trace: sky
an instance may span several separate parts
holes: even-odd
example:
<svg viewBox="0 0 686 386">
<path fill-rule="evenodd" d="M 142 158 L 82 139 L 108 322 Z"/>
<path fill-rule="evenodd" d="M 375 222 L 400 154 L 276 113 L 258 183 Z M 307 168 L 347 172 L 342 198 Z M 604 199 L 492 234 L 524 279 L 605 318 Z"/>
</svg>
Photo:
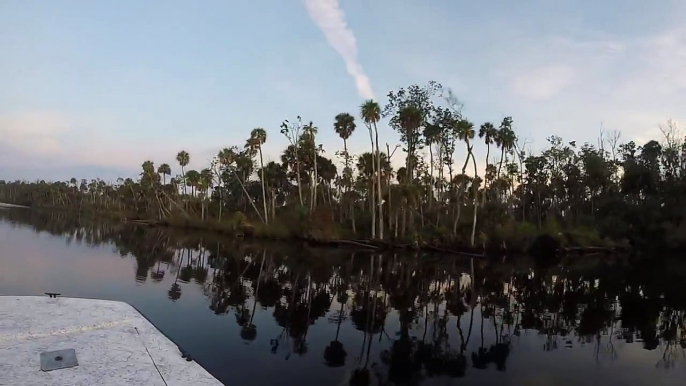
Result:
<svg viewBox="0 0 686 386">
<path fill-rule="evenodd" d="M 252 128 L 265 127 L 268 136 L 264 151 L 266 160 L 277 160 L 288 141 L 278 132 L 281 121 L 299 116 L 319 127 L 319 140 L 330 158 L 343 144 L 332 128 L 335 115 L 344 111 L 358 116 L 360 103 L 371 97 L 384 105 L 388 91 L 434 80 L 452 89 L 464 105 L 463 114 L 477 126 L 488 121 L 498 123 L 506 116 L 513 116 L 515 132 L 535 150 L 546 146 L 546 136 L 557 135 L 568 141 L 597 143 L 599 130 L 622 132 L 621 140 L 642 142 L 660 136 L 659 127 L 670 119 L 686 127 L 686 2 L 679 0 L 541 0 L 501 1 L 433 0 L 313 0 L 193 1 L 163 0 L 78 1 L 1 0 L 0 5 L 0 179 L 53 180 L 99 177 L 112 182 L 118 177 L 136 177 L 144 160 L 169 163 L 178 174 L 175 156 L 181 149 L 190 152 L 192 168 L 202 169 L 222 147 L 243 146 Z M 358 118 L 358 128 L 350 140 L 350 152 L 360 154 L 369 148 L 369 136 Z M 380 126 L 381 146 L 398 144 L 398 135 L 383 121 Z M 485 146 L 478 145 L 477 156 L 485 157 Z M 403 155 L 396 154 L 392 162 L 401 163 Z"/>
</svg>

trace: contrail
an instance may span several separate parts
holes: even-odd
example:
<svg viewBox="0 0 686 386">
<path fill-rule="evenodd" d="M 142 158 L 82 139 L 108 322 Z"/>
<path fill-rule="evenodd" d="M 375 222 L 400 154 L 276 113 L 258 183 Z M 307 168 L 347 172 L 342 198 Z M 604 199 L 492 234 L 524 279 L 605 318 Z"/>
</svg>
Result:
<svg viewBox="0 0 686 386">
<path fill-rule="evenodd" d="M 357 59 L 357 46 L 355 37 L 352 31 L 349 29 L 345 20 L 345 15 L 341 9 L 338 0 L 304 0 L 304 3 L 310 17 L 324 34 L 327 41 L 338 53 L 342 57 L 345 62 L 348 74 L 354 79 L 358 93 L 362 98 L 369 99 L 373 99 L 373 93 L 369 79 Z"/>
</svg>

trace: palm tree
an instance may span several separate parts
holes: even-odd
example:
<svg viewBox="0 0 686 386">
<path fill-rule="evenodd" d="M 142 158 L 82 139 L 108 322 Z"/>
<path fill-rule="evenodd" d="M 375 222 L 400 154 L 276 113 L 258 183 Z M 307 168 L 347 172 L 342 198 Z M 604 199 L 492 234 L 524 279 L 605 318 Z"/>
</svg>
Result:
<svg viewBox="0 0 686 386">
<path fill-rule="evenodd" d="M 355 130 L 356 126 L 353 116 L 347 113 L 341 113 L 336 115 L 334 125 L 334 130 L 340 137 L 344 142 L 344 159 L 346 168 L 350 168 L 350 157 L 348 153 L 347 146 L 347 141 Z"/>
<path fill-rule="evenodd" d="M 372 112 L 365 110 L 366 104 L 374 101 L 369 101 L 361 106 L 361 111 L 362 117 L 368 130 L 371 147 L 372 160 L 371 164 L 372 168 L 372 175 L 375 175 L 375 170 L 376 166 L 374 160 L 373 162 L 375 148 L 374 143 L 372 124 L 374 120 L 374 116 L 365 116 L 365 113 L 370 114 Z M 375 182 L 373 177 L 371 181 L 370 198 L 372 219 L 371 228 L 371 237 L 376 239 L 376 194 L 374 190 L 374 186 Z"/>
<path fill-rule="evenodd" d="M 436 124 L 428 124 L 424 129 L 424 135 L 426 143 L 429 148 L 430 158 L 430 188 L 429 205 L 430 207 L 433 200 L 434 174 L 433 167 L 434 167 L 433 144 L 439 143 L 441 134 L 441 127 Z M 440 155 L 439 153 L 439 158 L 441 158 Z"/>
<path fill-rule="evenodd" d="M 479 181 L 475 158 L 473 152 L 473 146 L 470 142 L 475 136 L 474 124 L 464 119 L 458 122 L 457 127 L 458 138 L 466 143 L 468 153 L 467 158 L 463 167 L 462 172 L 463 176 L 465 174 L 466 168 L 470 158 L 472 159 L 474 168 L 474 176 L 472 180 L 473 196 L 473 221 L 471 239 L 471 245 L 474 246 L 478 203 L 478 194 L 480 182 Z"/>
<path fill-rule="evenodd" d="M 176 159 L 180 166 L 181 166 L 182 174 L 182 178 L 184 185 L 184 194 L 187 194 L 186 189 L 186 177 L 184 169 L 189 163 L 190 159 L 189 154 L 185 151 L 181 150 L 177 155 Z"/>
<path fill-rule="evenodd" d="M 163 184 L 166 185 L 166 176 L 171 175 L 171 169 L 169 165 L 165 163 L 163 163 L 158 167 L 158 171 L 156 172 L 162 176 L 163 180 Z"/>
<path fill-rule="evenodd" d="M 487 146 L 486 165 L 487 167 L 489 163 L 490 151 L 490 145 L 494 143 L 498 135 L 498 131 L 491 122 L 487 122 L 482 124 L 478 133 L 479 137 L 484 139 L 484 142 Z"/>
<path fill-rule="evenodd" d="M 256 207 L 254 201 L 250 196 L 243 181 L 237 173 L 237 169 L 251 166 L 252 160 L 247 157 L 243 154 L 238 152 L 236 147 L 222 149 L 218 154 L 217 157 L 224 171 L 232 173 L 238 182 L 245 196 L 260 219 L 264 223 L 266 223 L 260 212 Z"/>
<path fill-rule="evenodd" d="M 400 121 L 400 125 L 404 132 L 405 141 L 407 142 L 406 177 L 407 183 L 412 183 L 413 179 L 413 160 L 415 157 L 415 152 L 417 144 L 415 139 L 417 131 L 421 126 L 423 118 L 421 110 L 414 106 L 410 105 L 402 109 L 399 114 Z"/>
<path fill-rule="evenodd" d="M 341 195 L 342 205 L 348 205 L 350 204 L 346 201 L 342 198 L 348 198 L 347 192 L 352 188 L 352 170 L 350 166 L 351 157 L 348 152 L 347 145 L 347 141 L 356 129 L 355 119 L 350 113 L 341 113 L 336 115 L 334 123 L 334 130 L 344 142 L 344 149 L 343 154 L 345 167 L 342 174 L 342 184 L 343 192 Z M 343 208 L 341 208 L 341 215 L 343 218 Z"/>
<path fill-rule="evenodd" d="M 201 198 L 201 219 L 204 220 L 205 218 L 205 206 L 208 193 L 208 190 L 213 188 L 213 173 L 211 169 L 205 167 L 200 173 L 198 184 L 198 190 L 202 193 Z"/>
<path fill-rule="evenodd" d="M 366 124 L 371 128 L 373 126 L 375 134 L 376 146 L 375 159 L 376 157 L 376 169 L 377 173 L 376 177 L 379 218 L 379 236 L 382 240 L 384 237 L 383 208 L 381 190 L 381 173 L 379 172 L 381 169 L 381 154 L 379 150 L 379 139 L 377 123 L 380 121 L 381 111 L 380 107 L 378 103 L 370 99 L 361 105 L 361 115 Z M 372 221 L 374 222 L 374 212 Z M 371 136 L 371 129 L 370 130 L 370 138 Z M 373 140 L 371 145 L 374 145 Z M 371 231 L 374 231 L 373 226 Z"/>
<path fill-rule="evenodd" d="M 501 157 L 500 162 L 498 168 L 497 177 L 500 177 L 502 165 L 504 161 L 506 152 L 509 152 L 513 149 L 517 139 L 515 134 L 512 128 L 512 123 L 513 121 L 511 117 L 505 117 L 502 122 L 495 141 L 501 148 Z"/>
<path fill-rule="evenodd" d="M 312 146 L 313 150 L 313 169 L 312 173 L 311 182 L 312 187 L 311 190 L 310 209 L 313 210 L 316 206 L 316 194 L 318 182 L 317 167 L 318 147 L 316 143 L 316 135 L 318 131 L 318 127 L 314 126 L 312 121 L 310 121 L 309 124 L 303 127 L 303 139 L 307 144 Z"/>
<path fill-rule="evenodd" d="M 157 175 L 155 170 L 154 163 L 149 160 L 142 163 L 141 184 L 148 187 L 152 187 L 155 182 L 159 180 L 159 175 Z M 88 192 L 94 194 L 96 189 L 96 181 L 92 180 L 90 184 L 88 184 Z"/>
<path fill-rule="evenodd" d="M 200 173 L 195 170 L 189 170 L 187 174 L 187 179 L 188 179 L 187 183 L 192 189 L 192 196 L 195 197 L 195 193 L 200 182 Z"/>
<path fill-rule="evenodd" d="M 456 124 L 455 128 L 458 139 L 459 139 L 465 142 L 467 149 L 467 154 L 465 162 L 462 169 L 462 178 L 459 179 L 460 182 L 456 184 L 457 186 L 457 197 L 456 201 L 457 207 L 457 213 L 453 225 L 453 232 L 456 233 L 461 209 L 462 188 L 465 184 L 468 178 L 466 178 L 466 170 L 469 160 L 472 155 L 472 149 L 473 147 L 470 142 L 475 136 L 474 124 L 465 119 L 461 119 Z M 476 200 L 473 204 L 476 205 Z"/>
<path fill-rule="evenodd" d="M 462 174 L 466 173 L 466 168 L 471 155 L 472 150 L 472 146 L 470 140 L 474 139 L 475 135 L 475 131 L 473 123 L 463 119 L 457 122 L 457 127 L 456 125 L 458 139 L 464 141 L 467 147 L 467 152 L 468 152 L 465 163 L 462 169 Z"/>
<path fill-rule="evenodd" d="M 475 236 L 477 219 L 478 203 L 479 182 L 480 180 L 477 174 L 477 168 L 475 159 L 473 151 L 471 153 L 474 169 L 474 178 L 472 182 L 473 188 L 474 201 L 473 210 L 473 220 L 471 238 L 471 246 L 473 247 L 475 243 Z"/>
<path fill-rule="evenodd" d="M 495 142 L 498 135 L 498 131 L 491 122 L 487 122 L 482 124 L 479 131 L 479 137 L 484 139 L 484 141 L 487 146 L 486 162 L 485 166 L 487 169 L 489 165 L 490 149 L 490 145 Z M 484 179 L 484 191 L 487 185 L 488 179 Z M 485 199 L 486 195 L 484 194 L 483 198 Z"/>
<path fill-rule="evenodd" d="M 258 148 L 260 159 L 260 166 L 262 175 L 261 179 L 263 202 L 263 206 L 265 223 L 268 223 L 268 215 L 265 183 L 264 172 L 265 172 L 264 168 L 262 148 L 263 144 L 266 142 L 267 136 L 266 131 L 262 128 L 254 128 L 251 133 L 250 138 L 248 141 L 248 145 L 256 147 Z"/>
<path fill-rule="evenodd" d="M 281 125 L 281 133 L 286 136 L 290 143 L 293 148 L 295 155 L 295 162 L 297 178 L 298 190 L 300 205 L 304 207 L 304 203 L 302 195 L 301 179 L 300 170 L 300 160 L 298 154 L 298 150 L 302 127 L 302 121 L 300 116 L 297 116 L 297 122 L 291 123 L 286 119 Z"/>
</svg>

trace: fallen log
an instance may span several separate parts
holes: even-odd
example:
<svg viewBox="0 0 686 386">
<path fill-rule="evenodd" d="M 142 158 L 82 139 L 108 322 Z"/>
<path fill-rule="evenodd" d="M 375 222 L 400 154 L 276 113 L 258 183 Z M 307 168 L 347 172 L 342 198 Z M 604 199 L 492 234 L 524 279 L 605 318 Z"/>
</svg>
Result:
<svg viewBox="0 0 686 386">
<path fill-rule="evenodd" d="M 373 249 L 379 249 L 379 247 L 372 245 L 369 243 L 350 240 L 333 240 L 332 242 L 334 243 L 346 245 L 350 245 L 368 248 Z"/>
<path fill-rule="evenodd" d="M 486 255 L 482 254 L 467 252 L 463 252 L 446 249 L 433 246 L 424 246 L 422 249 L 435 252 L 451 254 L 460 255 L 462 256 L 477 257 L 481 258 L 486 257 L 484 256 Z"/>
</svg>

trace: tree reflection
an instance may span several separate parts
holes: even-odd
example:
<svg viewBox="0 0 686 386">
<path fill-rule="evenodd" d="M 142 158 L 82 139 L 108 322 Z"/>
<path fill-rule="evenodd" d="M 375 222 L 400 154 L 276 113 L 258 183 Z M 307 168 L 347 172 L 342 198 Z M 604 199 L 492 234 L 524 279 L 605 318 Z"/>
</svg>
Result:
<svg viewBox="0 0 686 386">
<path fill-rule="evenodd" d="M 35 229 L 64 237 L 67 243 L 110 244 L 122 258 L 135 260 L 135 280 L 146 285 L 163 285 L 170 300 L 178 301 L 183 293 L 204 293 L 211 312 L 236 324 L 242 341 L 269 341 L 274 358 L 296 360 L 314 349 L 318 359 L 331 368 L 346 368 L 345 382 L 356 385 L 377 384 L 418 385 L 430 378 L 459 378 L 478 371 L 507 371 L 509 357 L 517 354 L 516 343 L 529 335 L 543 337 L 542 355 L 555 350 L 584 350 L 598 361 L 621 359 L 622 351 L 614 348 L 628 344 L 651 351 L 657 368 L 672 369 L 685 355 L 686 279 L 664 263 L 650 262 L 563 261 L 555 266 L 540 268 L 523 258 L 509 264 L 457 257 L 439 257 L 417 253 L 387 254 L 316 249 L 300 246 L 255 246 L 205 234 L 173 234 L 166 230 L 77 219 L 65 215 L 25 211 L 23 215 L 11 211 L 0 214 L 16 222 L 32 224 Z M 320 327 L 322 317 L 329 321 L 325 341 L 313 331 L 313 325 Z"/>
</svg>

